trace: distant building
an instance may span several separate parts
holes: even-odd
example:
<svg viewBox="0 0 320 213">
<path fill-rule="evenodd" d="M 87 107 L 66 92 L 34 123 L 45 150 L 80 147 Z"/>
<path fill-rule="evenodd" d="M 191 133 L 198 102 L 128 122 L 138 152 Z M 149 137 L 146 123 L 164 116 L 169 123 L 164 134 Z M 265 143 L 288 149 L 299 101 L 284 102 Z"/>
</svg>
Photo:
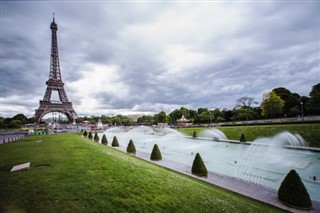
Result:
<svg viewBox="0 0 320 213">
<path fill-rule="evenodd" d="M 189 120 L 184 117 L 184 116 L 183 114 L 181 118 L 176 120 L 178 126 L 187 126 L 189 121 Z"/>
</svg>

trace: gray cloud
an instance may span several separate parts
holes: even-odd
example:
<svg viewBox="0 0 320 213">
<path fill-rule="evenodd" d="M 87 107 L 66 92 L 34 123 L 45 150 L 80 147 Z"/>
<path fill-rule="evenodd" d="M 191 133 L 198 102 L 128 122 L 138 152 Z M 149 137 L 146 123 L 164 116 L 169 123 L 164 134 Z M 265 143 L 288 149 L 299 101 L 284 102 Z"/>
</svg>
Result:
<svg viewBox="0 0 320 213">
<path fill-rule="evenodd" d="M 1 27 L 1 93 L 4 109 L 1 116 L 12 116 L 20 111 L 24 105 L 23 97 L 30 97 L 22 111 L 31 116 L 44 94 L 48 77 L 51 32 L 49 27 L 52 20 L 51 14 L 55 11 L 58 28 L 58 41 L 61 71 L 69 99 L 73 102 L 78 114 L 98 114 L 114 113 L 118 108 L 120 112 L 138 111 L 155 112 L 162 110 L 170 111 L 183 105 L 194 108 L 207 107 L 233 108 L 236 100 L 243 96 L 250 96 L 261 102 L 262 95 L 276 87 L 285 87 L 302 95 L 307 95 L 313 86 L 320 81 L 319 64 L 319 51 L 320 25 L 319 2 L 209 2 L 195 3 L 125 2 L 2 2 Z"/>
</svg>

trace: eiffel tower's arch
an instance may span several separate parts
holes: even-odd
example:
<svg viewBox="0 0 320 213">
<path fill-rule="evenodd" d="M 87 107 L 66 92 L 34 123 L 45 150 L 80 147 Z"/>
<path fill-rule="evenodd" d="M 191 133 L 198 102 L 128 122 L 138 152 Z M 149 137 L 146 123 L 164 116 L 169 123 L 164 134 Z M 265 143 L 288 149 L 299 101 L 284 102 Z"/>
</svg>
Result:
<svg viewBox="0 0 320 213">
<path fill-rule="evenodd" d="M 62 80 L 59 61 L 58 47 L 57 36 L 57 32 L 58 28 L 53 15 L 53 21 L 50 26 L 52 34 L 51 45 L 50 66 L 49 79 L 46 83 L 47 87 L 43 100 L 40 100 L 40 105 L 33 116 L 39 124 L 41 120 L 46 114 L 53 112 L 59 112 L 63 114 L 67 117 L 70 122 L 75 122 L 75 120 L 78 116 L 73 108 L 72 103 L 68 99 L 66 92 L 64 88 L 64 84 Z M 59 96 L 60 101 L 52 101 L 51 96 L 53 91 L 57 91 Z"/>
</svg>

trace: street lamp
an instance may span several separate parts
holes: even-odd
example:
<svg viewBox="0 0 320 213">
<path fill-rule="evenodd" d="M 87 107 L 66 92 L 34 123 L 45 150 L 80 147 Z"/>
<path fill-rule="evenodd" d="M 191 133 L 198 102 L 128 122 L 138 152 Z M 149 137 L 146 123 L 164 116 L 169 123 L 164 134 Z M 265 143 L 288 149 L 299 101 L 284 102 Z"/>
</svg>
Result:
<svg viewBox="0 0 320 213">
<path fill-rule="evenodd" d="M 303 106 L 303 102 L 301 102 L 301 112 L 302 122 L 304 125 L 304 115 Z"/>
<path fill-rule="evenodd" d="M 247 122 L 247 127 L 248 125 L 248 113 L 247 109 L 245 109 Z"/>
</svg>

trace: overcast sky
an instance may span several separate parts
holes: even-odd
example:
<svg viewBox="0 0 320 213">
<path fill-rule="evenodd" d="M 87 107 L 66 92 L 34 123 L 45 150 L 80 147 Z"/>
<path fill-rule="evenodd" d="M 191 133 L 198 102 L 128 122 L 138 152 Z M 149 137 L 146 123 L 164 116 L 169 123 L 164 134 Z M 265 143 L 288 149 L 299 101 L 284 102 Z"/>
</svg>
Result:
<svg viewBox="0 0 320 213">
<path fill-rule="evenodd" d="M 194 109 L 201 107 L 214 108 L 233 108 L 238 98 L 245 96 L 254 97 L 256 101 L 261 102 L 263 94 L 277 87 L 284 87 L 299 94 L 308 96 L 312 86 L 320 82 L 320 1 L 266 1 L 172 2 L 152 2 L 148 1 L 132 2 L 86 2 L 82 1 L 54 2 L 1 1 L 1 116 L 6 117 L 22 113 L 31 118 L 44 95 L 49 74 L 51 39 L 50 25 L 53 11 L 58 28 L 58 41 L 61 73 L 66 92 L 78 115 L 94 115 L 129 114 L 166 111 L 167 113 L 182 106 Z"/>
</svg>

